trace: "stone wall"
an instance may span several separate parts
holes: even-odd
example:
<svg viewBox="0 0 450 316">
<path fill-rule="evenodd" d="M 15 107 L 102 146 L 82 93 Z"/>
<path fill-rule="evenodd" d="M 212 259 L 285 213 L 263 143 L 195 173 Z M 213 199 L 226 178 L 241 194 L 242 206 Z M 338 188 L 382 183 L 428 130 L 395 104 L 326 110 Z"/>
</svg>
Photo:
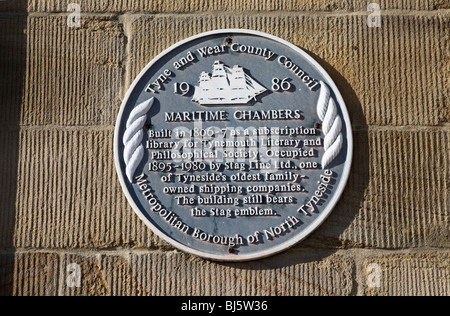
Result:
<svg viewBox="0 0 450 316">
<path fill-rule="evenodd" d="M 80 0 L 81 27 L 68 27 L 68 4 L 77 0 L 0 0 L 0 294 L 5 295 L 450 295 L 450 208 L 449 181 L 450 177 L 449 44 L 450 4 L 448 0 L 373 0 L 381 6 L 381 27 L 367 27 L 369 1 L 361 0 L 211 0 L 148 0 Z M 179 252 L 155 236 L 139 219 L 128 204 L 116 177 L 113 154 L 114 125 L 123 97 L 134 78 L 151 59 L 174 43 L 198 33 L 221 28 L 243 28 L 267 32 L 290 41 L 310 53 L 329 73 L 342 93 L 351 117 L 355 140 L 352 172 L 343 196 L 327 221 L 305 241 L 284 253 L 265 260 L 236 264 L 214 263 Z M 71 287 L 68 278 L 74 273 L 73 262 L 80 267 L 81 287 Z"/>
</svg>

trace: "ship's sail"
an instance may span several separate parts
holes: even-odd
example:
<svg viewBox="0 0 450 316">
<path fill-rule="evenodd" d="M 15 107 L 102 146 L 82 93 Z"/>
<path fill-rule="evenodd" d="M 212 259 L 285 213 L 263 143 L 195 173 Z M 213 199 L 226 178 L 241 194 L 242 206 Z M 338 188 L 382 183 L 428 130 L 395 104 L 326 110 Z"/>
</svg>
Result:
<svg viewBox="0 0 450 316">
<path fill-rule="evenodd" d="M 246 79 L 245 74 L 242 67 L 236 66 L 235 65 L 232 69 L 231 88 L 233 101 L 242 101 L 243 103 L 247 103 L 248 96 Z"/>
<path fill-rule="evenodd" d="M 194 100 L 198 100 L 197 102 L 203 101 L 203 96 L 206 95 L 210 94 L 210 92 L 212 88 L 211 82 L 211 78 L 209 74 L 205 72 L 202 72 L 199 82 L 199 87 L 196 87 L 194 95 Z"/>
<path fill-rule="evenodd" d="M 252 100 L 256 100 L 257 96 L 267 91 L 267 89 L 265 88 L 244 72 L 243 68 L 239 66 L 235 66 L 232 68 L 227 67 L 219 61 L 216 61 L 213 66 L 213 71 L 211 75 L 205 72 L 202 73 L 199 80 L 199 86 L 195 87 L 195 91 L 193 101 L 198 103 L 201 105 L 227 105 L 246 104 Z"/>
</svg>

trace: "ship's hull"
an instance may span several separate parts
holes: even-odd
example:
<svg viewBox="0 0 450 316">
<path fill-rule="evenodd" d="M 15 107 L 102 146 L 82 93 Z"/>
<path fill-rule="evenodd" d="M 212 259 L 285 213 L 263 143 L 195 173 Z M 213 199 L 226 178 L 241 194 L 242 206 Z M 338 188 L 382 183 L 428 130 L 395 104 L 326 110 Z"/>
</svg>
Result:
<svg viewBox="0 0 450 316">
<path fill-rule="evenodd" d="M 248 97 L 250 98 L 240 99 L 231 99 L 231 100 L 223 98 L 212 99 L 204 100 L 197 100 L 193 99 L 193 101 L 201 105 L 206 105 L 204 106 L 211 105 L 245 105 L 249 103 L 251 101 L 257 99 L 254 97 Z"/>
</svg>

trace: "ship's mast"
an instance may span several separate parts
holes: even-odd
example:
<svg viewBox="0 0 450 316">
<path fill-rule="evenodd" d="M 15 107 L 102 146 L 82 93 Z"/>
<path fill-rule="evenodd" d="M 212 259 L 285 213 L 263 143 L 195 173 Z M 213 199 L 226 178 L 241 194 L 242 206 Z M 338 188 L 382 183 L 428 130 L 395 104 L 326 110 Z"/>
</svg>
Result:
<svg viewBox="0 0 450 316">
<path fill-rule="evenodd" d="M 231 94 L 230 84 L 225 67 L 220 61 L 216 61 L 214 64 L 212 76 L 211 81 L 211 93 L 209 99 L 215 101 L 222 101 L 226 99 Z"/>
</svg>

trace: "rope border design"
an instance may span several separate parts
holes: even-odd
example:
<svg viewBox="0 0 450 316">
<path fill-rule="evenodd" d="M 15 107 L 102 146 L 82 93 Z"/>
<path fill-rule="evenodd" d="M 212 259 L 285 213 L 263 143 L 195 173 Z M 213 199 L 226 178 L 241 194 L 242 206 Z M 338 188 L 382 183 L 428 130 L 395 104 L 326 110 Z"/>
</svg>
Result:
<svg viewBox="0 0 450 316">
<path fill-rule="evenodd" d="M 318 114 L 323 126 L 323 131 L 325 135 L 324 144 L 325 153 L 322 159 L 322 168 L 325 169 L 329 164 L 335 160 L 342 150 L 344 141 L 342 133 L 342 126 L 343 128 L 342 120 L 338 114 L 338 110 L 336 104 L 331 95 L 329 87 L 323 82 L 321 82 L 321 89 L 317 107 Z"/>
<path fill-rule="evenodd" d="M 123 144 L 125 145 L 124 152 L 124 159 L 126 166 L 126 173 L 128 180 L 132 183 L 136 171 L 143 159 L 145 151 L 142 143 L 144 136 L 144 131 L 143 129 L 147 120 L 147 115 L 154 103 L 154 98 L 152 98 L 135 107 L 130 114 L 126 124 L 126 130 L 123 137 Z"/>
</svg>

